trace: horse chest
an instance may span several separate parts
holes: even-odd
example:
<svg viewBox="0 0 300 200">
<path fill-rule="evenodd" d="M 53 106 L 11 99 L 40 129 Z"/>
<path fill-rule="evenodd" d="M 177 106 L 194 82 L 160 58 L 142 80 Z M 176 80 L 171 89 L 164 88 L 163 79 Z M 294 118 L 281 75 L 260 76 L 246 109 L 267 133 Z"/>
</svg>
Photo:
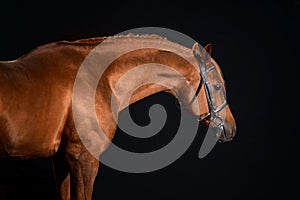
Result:
<svg viewBox="0 0 300 200">
<path fill-rule="evenodd" d="M 10 122 L 6 119 L 0 118 L 0 157 L 16 157 L 23 158 L 48 157 L 54 155 L 57 150 L 60 143 L 59 133 L 49 130 L 41 130 L 38 126 L 29 128 L 23 128 L 16 123 Z"/>
</svg>

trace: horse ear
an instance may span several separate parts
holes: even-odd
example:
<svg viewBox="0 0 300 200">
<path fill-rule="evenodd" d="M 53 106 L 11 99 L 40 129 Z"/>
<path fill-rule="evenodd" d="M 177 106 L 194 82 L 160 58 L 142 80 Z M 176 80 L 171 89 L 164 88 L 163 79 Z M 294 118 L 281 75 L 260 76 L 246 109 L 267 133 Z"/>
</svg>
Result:
<svg viewBox="0 0 300 200">
<path fill-rule="evenodd" d="M 203 51 L 205 49 L 206 52 L 210 55 L 212 55 L 212 44 L 210 43 L 204 46 L 206 47 L 203 48 L 202 46 L 197 43 L 195 43 L 192 48 L 193 53 L 196 54 L 200 55 L 205 54 Z"/>
<path fill-rule="evenodd" d="M 205 62 L 207 62 L 210 58 L 209 54 L 210 56 L 212 52 L 212 46 L 211 44 L 207 44 L 204 48 L 200 45 L 197 43 L 195 43 L 192 48 L 193 53 L 194 55 L 198 55 L 200 56 L 202 61 Z"/>
<path fill-rule="evenodd" d="M 192 50 L 193 54 L 196 55 L 201 55 L 202 48 L 197 42 L 193 45 Z"/>
<path fill-rule="evenodd" d="M 206 45 L 205 46 L 204 48 L 207 52 L 207 54 L 208 52 L 211 57 L 212 53 L 212 44 L 210 43 Z"/>
</svg>

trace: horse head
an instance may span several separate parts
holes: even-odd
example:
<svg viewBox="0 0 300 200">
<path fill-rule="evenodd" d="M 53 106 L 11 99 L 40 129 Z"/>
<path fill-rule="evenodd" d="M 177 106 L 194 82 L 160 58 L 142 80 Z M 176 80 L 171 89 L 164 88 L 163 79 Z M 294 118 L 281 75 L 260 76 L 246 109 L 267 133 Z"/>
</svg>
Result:
<svg viewBox="0 0 300 200">
<path fill-rule="evenodd" d="M 221 128 L 220 135 L 218 135 L 219 142 L 231 141 L 235 135 L 237 130 L 236 123 L 230 108 L 227 102 L 226 95 L 226 91 L 224 78 L 220 67 L 215 60 L 210 57 L 212 52 L 212 45 L 210 44 L 206 45 L 203 49 L 197 42 L 192 49 L 194 56 L 198 60 L 199 71 L 194 71 L 189 79 L 195 80 L 190 82 L 193 86 L 193 88 L 197 88 L 196 92 L 193 94 L 193 98 L 184 106 L 189 110 L 195 115 L 197 116 L 199 121 L 207 126 L 212 127 L 216 127 Z"/>
</svg>

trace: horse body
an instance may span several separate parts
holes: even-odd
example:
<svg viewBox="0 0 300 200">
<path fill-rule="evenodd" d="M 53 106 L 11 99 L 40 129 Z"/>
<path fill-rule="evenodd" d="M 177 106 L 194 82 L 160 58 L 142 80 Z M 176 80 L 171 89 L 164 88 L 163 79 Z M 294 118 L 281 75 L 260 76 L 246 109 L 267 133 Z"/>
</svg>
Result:
<svg viewBox="0 0 300 200">
<path fill-rule="evenodd" d="M 95 147 L 95 151 L 98 156 L 106 149 L 110 142 L 102 143 L 89 136 L 80 139 L 74 124 L 72 109 L 72 95 L 75 78 L 80 66 L 88 54 L 106 38 L 96 38 L 71 42 L 57 42 L 40 47 L 13 62 L 0 62 L 0 157 L 17 157 L 23 159 L 42 157 L 54 157 L 60 196 L 61 199 L 91 199 L 94 180 L 98 171 L 99 164 L 97 159 L 86 149 L 81 140 L 85 139 L 85 143 Z M 98 121 L 109 140 L 113 139 L 116 129 L 116 123 L 113 116 L 129 105 L 157 92 L 166 91 L 174 95 L 181 94 L 185 105 L 191 100 L 194 92 L 184 93 L 180 88 L 189 83 L 196 90 L 201 78 L 199 73 L 199 69 L 179 56 L 182 49 L 178 50 L 178 55 L 167 50 L 163 51 L 155 49 L 141 49 L 122 56 L 111 64 L 104 73 L 98 84 L 95 99 L 95 107 Z M 115 89 L 116 83 L 122 75 L 136 67 L 148 63 L 158 63 L 169 66 L 184 75 L 185 81 L 169 71 L 165 71 L 159 64 L 145 67 L 141 74 L 136 74 L 123 88 Z M 209 111 L 205 99 L 205 93 L 203 87 L 197 99 L 199 103 L 200 110 L 194 109 L 193 105 L 188 108 L 192 113 L 198 116 Z M 157 80 L 164 81 L 172 90 L 158 84 L 150 84 L 137 88 L 143 81 L 143 77 L 153 77 Z M 235 122 L 228 107 L 226 121 L 228 130 L 234 134 Z M 119 106 L 114 112 L 111 108 L 111 98 L 113 94 Z M 129 103 L 121 101 L 126 95 L 132 93 Z M 153 42 L 161 42 L 161 39 L 153 38 Z M 172 50 L 179 47 L 174 46 Z"/>
</svg>

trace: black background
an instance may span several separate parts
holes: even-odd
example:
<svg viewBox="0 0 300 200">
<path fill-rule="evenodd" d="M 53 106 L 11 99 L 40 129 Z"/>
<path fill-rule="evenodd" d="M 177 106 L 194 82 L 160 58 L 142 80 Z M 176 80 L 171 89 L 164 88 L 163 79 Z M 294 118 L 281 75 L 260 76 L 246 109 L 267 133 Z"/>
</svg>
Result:
<svg viewBox="0 0 300 200">
<path fill-rule="evenodd" d="M 170 28 L 188 35 L 203 45 L 213 43 L 213 56 L 222 68 L 227 84 L 227 92 L 229 103 L 237 121 L 238 131 L 236 138 L 230 143 L 218 144 L 208 156 L 203 159 L 198 159 L 197 154 L 206 129 L 202 126 L 194 143 L 183 156 L 171 165 L 159 171 L 143 174 L 130 174 L 113 170 L 101 164 L 94 190 L 94 199 L 108 198 L 115 199 L 119 197 L 126 199 L 183 199 L 218 199 L 254 199 L 272 198 L 289 199 L 298 196 L 297 190 L 299 186 L 299 157 L 297 153 L 297 115 L 299 104 L 295 96 L 297 83 L 296 68 L 300 64 L 297 59 L 299 42 L 299 26 L 300 0 L 257 3 L 248 1 L 243 3 L 217 2 L 202 2 L 174 1 L 169 2 L 143 1 L 79 2 L 31 1 L 15 2 L 0 2 L 0 60 L 12 60 L 40 45 L 59 40 L 72 40 L 91 37 L 112 35 L 133 28 L 151 26 Z M 32 161 L 0 161 L 0 199 L 55 199 L 55 186 L 50 159 L 40 159 Z M 169 116 L 167 125 L 157 137 L 143 141 L 131 139 L 119 130 L 114 141 L 124 147 L 138 151 L 145 151 L 164 145 L 173 137 L 168 134 L 177 126 L 180 113 L 174 104 L 174 97 L 160 93 L 138 103 L 131 107 L 133 118 L 140 124 L 148 124 L 148 108 L 154 103 L 160 103 L 166 106 Z M 185 112 L 186 117 L 194 119 Z"/>
</svg>

